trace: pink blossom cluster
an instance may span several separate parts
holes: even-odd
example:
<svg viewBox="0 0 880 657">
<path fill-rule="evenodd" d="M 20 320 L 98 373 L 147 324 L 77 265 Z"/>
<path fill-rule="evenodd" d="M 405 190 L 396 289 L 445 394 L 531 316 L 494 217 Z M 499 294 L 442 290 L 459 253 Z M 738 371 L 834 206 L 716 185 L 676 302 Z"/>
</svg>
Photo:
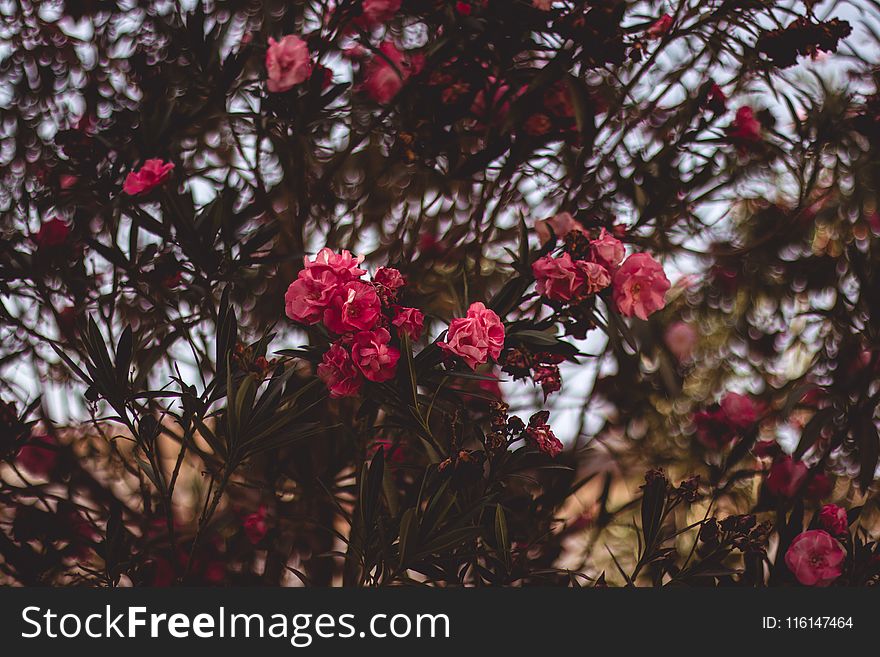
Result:
<svg viewBox="0 0 880 657">
<path fill-rule="evenodd" d="M 460 357 L 472 370 L 479 365 L 487 363 L 489 358 L 497 360 L 504 345 L 505 333 L 504 326 L 496 313 L 479 301 L 470 305 L 465 317 L 453 319 L 447 331 L 446 341 L 440 341 L 436 344 L 449 354 Z"/>
<path fill-rule="evenodd" d="M 665 295 L 671 285 L 660 264 L 648 253 L 636 253 L 626 257 L 624 244 L 603 228 L 595 239 L 589 239 L 589 253 L 583 258 L 574 258 L 567 250 L 558 255 L 545 255 L 532 263 L 532 272 L 535 277 L 539 294 L 552 301 L 567 304 L 577 304 L 611 286 L 613 300 L 618 311 L 626 317 L 635 316 L 645 320 L 653 313 L 665 307 Z M 537 223 L 536 230 L 542 242 L 548 241 L 551 229 L 559 239 L 575 233 L 585 236 L 587 231 L 567 212 Z"/>
<path fill-rule="evenodd" d="M 396 302 L 406 280 L 397 269 L 380 267 L 371 281 L 361 280 L 366 271 L 359 266 L 364 259 L 345 250 L 338 254 L 325 247 L 312 259 L 304 258 L 304 267 L 285 293 L 285 312 L 289 318 L 303 325 L 323 324 L 328 331 L 338 337 L 324 355 L 317 372 L 334 398 L 353 396 L 358 394 L 365 380 L 376 382 L 388 381 L 395 376 L 400 353 L 389 329 L 393 327 L 398 338 L 404 335 L 417 340 L 423 330 L 424 317 L 419 309 L 399 306 Z"/>
</svg>

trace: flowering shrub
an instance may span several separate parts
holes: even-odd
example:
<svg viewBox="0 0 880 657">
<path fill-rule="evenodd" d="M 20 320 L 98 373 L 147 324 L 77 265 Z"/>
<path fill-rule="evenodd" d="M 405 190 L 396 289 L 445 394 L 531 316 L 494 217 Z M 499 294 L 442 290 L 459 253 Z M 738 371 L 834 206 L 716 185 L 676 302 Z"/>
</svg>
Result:
<svg viewBox="0 0 880 657">
<path fill-rule="evenodd" d="M 218 2 L 11 4 L 2 17 L 0 181 L 0 583 L 108 586 L 232 585 L 357 586 L 428 584 L 439 586 L 860 586 L 880 583 L 878 468 L 880 205 L 875 177 L 880 121 L 874 8 L 851 26 L 844 3 L 752 2 L 654 1 L 377 0 Z"/>
</svg>

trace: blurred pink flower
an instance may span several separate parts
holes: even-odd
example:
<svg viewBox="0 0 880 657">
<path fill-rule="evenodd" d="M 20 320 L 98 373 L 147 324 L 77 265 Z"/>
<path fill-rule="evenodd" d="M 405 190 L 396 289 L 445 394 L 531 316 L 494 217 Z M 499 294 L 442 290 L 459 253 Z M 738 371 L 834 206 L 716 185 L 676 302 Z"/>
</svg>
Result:
<svg viewBox="0 0 880 657">
<path fill-rule="evenodd" d="M 268 75 L 267 88 L 272 93 L 284 92 L 303 82 L 310 77 L 312 68 L 307 43 L 296 35 L 286 35 L 279 42 L 270 37 L 268 41 L 269 45 L 266 52 L 266 67 Z"/>
<path fill-rule="evenodd" d="M 362 386 L 363 380 L 351 357 L 346 349 L 338 343 L 334 343 L 325 353 L 322 360 L 317 369 L 317 377 L 324 382 L 328 389 L 332 398 L 350 397 L 357 395 Z"/>
<path fill-rule="evenodd" d="M 379 328 L 373 331 L 362 331 L 355 334 L 352 349 L 352 359 L 358 368 L 368 380 L 376 382 L 383 382 L 391 379 L 395 376 L 397 363 L 400 357 L 400 351 L 395 347 L 389 346 L 390 334 L 385 328 Z"/>
<path fill-rule="evenodd" d="M 261 541 L 265 536 L 268 530 L 266 519 L 266 507 L 261 505 L 258 511 L 249 515 L 244 519 L 243 526 L 244 531 L 250 543 L 255 545 Z"/>
<path fill-rule="evenodd" d="M 648 316 L 665 306 L 665 294 L 671 286 L 661 265 L 648 253 L 638 253 L 629 256 L 615 274 L 613 282 L 614 290 L 614 301 L 619 311 L 625 316 L 630 317 L 634 315 L 646 321 Z"/>
<path fill-rule="evenodd" d="M 70 233 L 70 227 L 62 220 L 58 218 L 53 218 L 41 224 L 39 231 L 32 238 L 39 249 L 51 249 L 60 246 L 66 242 Z"/>
<path fill-rule="evenodd" d="M 503 347 L 505 335 L 503 325 L 495 312 L 486 308 L 482 302 L 475 302 L 469 308 L 465 318 L 459 318 L 453 319 L 447 332 L 447 342 L 440 341 L 436 344 L 444 350 L 462 358 L 471 369 L 476 369 L 477 365 L 487 363 L 489 358 L 497 359 Z"/>
<path fill-rule="evenodd" d="M 824 530 L 808 530 L 798 535 L 792 542 L 785 555 L 785 563 L 800 583 L 806 586 L 827 586 L 842 575 L 842 565 L 847 553 L 842 545 Z"/>
<path fill-rule="evenodd" d="M 46 478 L 51 476 L 59 460 L 59 453 L 57 449 L 57 441 L 50 435 L 37 435 L 31 437 L 19 451 L 14 461 L 31 475 Z"/>
<path fill-rule="evenodd" d="M 737 110 L 735 118 L 728 130 L 728 135 L 733 141 L 738 142 L 742 145 L 747 144 L 760 142 L 762 139 L 762 126 L 755 116 L 753 108 L 746 106 L 742 106 Z"/>
<path fill-rule="evenodd" d="M 563 240 L 568 233 L 572 231 L 576 231 L 582 233 L 586 232 L 583 226 L 568 212 L 561 212 L 549 218 L 537 221 L 535 225 L 535 231 L 542 245 L 549 241 L 551 234 L 550 232 L 551 228 L 557 240 Z"/>
<path fill-rule="evenodd" d="M 682 321 L 676 321 L 667 328 L 664 336 L 664 340 L 670 351 L 678 361 L 683 363 L 691 361 L 694 349 L 698 339 L 698 335 L 696 329 L 689 323 Z"/>
<path fill-rule="evenodd" d="M 379 48 L 379 53 L 375 55 L 366 66 L 364 85 L 368 95 L 379 104 L 387 104 L 397 95 L 412 72 L 412 68 L 409 59 L 390 41 L 384 41 Z"/>
<path fill-rule="evenodd" d="M 738 393 L 728 392 L 721 401 L 720 405 L 728 420 L 734 426 L 741 429 L 749 427 L 756 421 L 759 414 L 759 410 L 758 405 L 749 397 Z"/>
<path fill-rule="evenodd" d="M 395 15 L 400 8 L 401 4 L 401 0 L 363 0 L 362 5 L 362 13 L 354 22 L 361 27 L 369 29 L 386 23 Z"/>
<path fill-rule="evenodd" d="M 147 193 L 167 180 L 170 176 L 175 166 L 173 163 L 166 163 L 156 157 L 145 161 L 140 170 L 129 172 L 123 184 L 123 191 L 129 195 L 138 195 Z"/>
<path fill-rule="evenodd" d="M 673 18 L 668 14 L 664 14 L 659 18 L 647 29 L 646 34 L 649 39 L 656 39 L 661 37 L 667 33 L 671 28 L 673 24 Z"/>
</svg>

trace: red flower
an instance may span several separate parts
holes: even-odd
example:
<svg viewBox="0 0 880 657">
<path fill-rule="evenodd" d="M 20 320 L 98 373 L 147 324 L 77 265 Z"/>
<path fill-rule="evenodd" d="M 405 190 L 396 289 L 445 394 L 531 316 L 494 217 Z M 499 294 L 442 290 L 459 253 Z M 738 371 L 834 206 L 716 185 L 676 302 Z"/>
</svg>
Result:
<svg viewBox="0 0 880 657">
<path fill-rule="evenodd" d="M 842 564 L 846 556 L 846 552 L 842 545 L 825 531 L 821 530 L 809 530 L 798 535 L 792 542 L 785 555 L 785 563 L 800 583 L 806 586 L 827 586 L 842 575 Z"/>
<path fill-rule="evenodd" d="M 475 302 L 469 307 L 466 317 L 453 319 L 448 329 L 446 342 L 437 342 L 438 346 L 447 352 L 461 357 L 471 369 L 476 369 L 477 365 L 486 363 L 490 357 L 497 360 L 503 346 L 505 335 L 504 328 L 497 314 L 480 302 Z"/>
<path fill-rule="evenodd" d="M 541 411 L 530 418 L 528 426 L 525 431 L 526 436 L 535 446 L 540 451 L 554 458 L 562 451 L 563 446 L 546 422 L 549 416 L 548 411 Z"/>
<path fill-rule="evenodd" d="M 849 523 L 846 509 L 833 504 L 829 504 L 822 507 L 819 517 L 819 522 L 821 526 L 833 536 L 840 536 L 845 535 L 848 531 Z"/>
<path fill-rule="evenodd" d="M 63 245 L 68 239 L 70 232 L 70 228 L 63 220 L 56 218 L 52 218 L 42 224 L 37 234 L 33 236 L 33 239 L 39 249 L 52 249 Z"/>
<path fill-rule="evenodd" d="M 455 6 L 457 13 L 463 16 L 470 16 L 472 12 L 472 8 L 470 4 L 459 0 Z"/>
<path fill-rule="evenodd" d="M 362 281 L 354 280 L 340 287 L 335 291 L 324 313 L 324 323 L 328 329 L 336 333 L 341 334 L 357 331 L 365 331 L 374 327 L 380 316 L 381 306 L 379 299 L 374 287 Z"/>
<path fill-rule="evenodd" d="M 742 106 L 737 111 L 735 119 L 728 129 L 728 135 L 731 140 L 743 146 L 758 143 L 762 141 L 762 126 L 755 116 L 753 108 L 746 106 Z"/>
<path fill-rule="evenodd" d="M 419 310 L 415 308 L 403 307 L 398 306 L 395 310 L 396 314 L 391 323 L 398 328 L 398 335 L 408 335 L 411 340 L 418 340 L 422 333 L 424 324 L 424 314 Z"/>
<path fill-rule="evenodd" d="M 16 458 L 16 463 L 29 473 L 42 478 L 49 478 L 57 466 L 59 455 L 55 438 L 50 435 L 39 435 L 32 437 L 20 450 Z"/>
<path fill-rule="evenodd" d="M 673 24 L 673 18 L 668 14 L 664 14 L 654 22 L 647 30 L 646 34 L 649 39 L 656 39 L 661 37 L 667 33 L 671 28 Z"/>
<path fill-rule="evenodd" d="M 170 177 L 175 165 L 172 163 L 165 163 L 163 160 L 156 158 L 146 160 L 140 170 L 129 172 L 123 184 L 123 191 L 129 195 L 141 195 L 147 193 L 161 184 Z"/>
<path fill-rule="evenodd" d="M 268 75 L 267 84 L 267 90 L 274 93 L 285 92 L 309 78 L 312 72 L 312 65 L 308 48 L 306 42 L 296 35 L 287 35 L 277 42 L 270 36 L 266 53 L 266 66 Z"/>
<path fill-rule="evenodd" d="M 244 531 L 249 541 L 255 545 L 261 541 L 265 536 L 268 530 L 266 519 L 267 508 L 261 505 L 258 511 L 247 516 L 244 521 L 243 526 Z"/>
<path fill-rule="evenodd" d="M 634 315 L 646 321 L 649 315 L 665 307 L 665 295 L 671 285 L 663 270 L 662 266 L 647 253 L 638 253 L 630 256 L 616 272 L 613 279 L 614 300 L 618 310 L 625 316 L 630 317 Z"/>
<path fill-rule="evenodd" d="M 352 358 L 356 366 L 369 381 L 382 382 L 390 380 L 395 376 L 397 363 L 400 357 L 399 349 L 389 345 L 390 339 L 390 333 L 384 328 L 379 328 L 373 331 L 362 331 L 355 334 L 352 349 Z"/>
<path fill-rule="evenodd" d="M 356 396 L 360 390 L 363 382 L 360 374 L 347 350 L 339 344 L 335 342 L 323 356 L 322 363 L 318 365 L 317 375 L 326 385 L 332 398 L 338 398 Z"/>
</svg>

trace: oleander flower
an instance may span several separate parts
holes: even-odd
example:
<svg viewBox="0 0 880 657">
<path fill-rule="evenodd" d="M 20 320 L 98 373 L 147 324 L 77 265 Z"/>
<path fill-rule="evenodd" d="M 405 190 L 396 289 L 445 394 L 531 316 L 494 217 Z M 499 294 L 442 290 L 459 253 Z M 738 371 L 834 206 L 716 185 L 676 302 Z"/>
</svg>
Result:
<svg viewBox="0 0 880 657">
<path fill-rule="evenodd" d="M 384 41 L 379 48 L 379 53 L 374 56 L 366 66 L 364 86 L 368 95 L 376 102 L 383 105 L 387 104 L 397 95 L 412 72 L 412 64 L 407 56 L 397 48 L 392 41 Z"/>
<path fill-rule="evenodd" d="M 363 384 L 363 378 L 354 363 L 348 351 L 338 343 L 334 343 L 323 356 L 322 362 L 317 366 L 317 377 L 324 382 L 330 393 L 330 398 L 339 398 L 357 396 Z"/>
<path fill-rule="evenodd" d="M 665 306 L 665 294 L 671 286 L 661 266 L 652 256 L 646 253 L 637 253 L 628 257 L 614 275 L 613 284 L 614 292 L 613 297 L 618 310 L 627 317 L 635 316 L 647 321 L 648 316 Z"/>
<path fill-rule="evenodd" d="M 354 21 L 357 25 L 363 28 L 368 29 L 382 25 L 388 22 L 399 11 L 401 4 L 401 0 L 363 0 L 362 5 L 362 14 Z"/>
<path fill-rule="evenodd" d="M 366 282 L 354 280 L 336 288 L 324 312 L 323 319 L 325 325 L 329 330 L 339 334 L 369 330 L 375 326 L 381 314 L 381 303 L 374 287 Z"/>
<path fill-rule="evenodd" d="M 398 335 L 407 335 L 412 340 L 418 340 L 422 334 L 424 323 L 424 315 L 418 308 L 404 307 L 397 306 L 395 309 L 396 314 L 391 323 L 398 329 Z"/>
<path fill-rule="evenodd" d="M 730 423 L 735 427 L 741 429 L 749 427 L 756 421 L 759 414 L 759 409 L 757 405 L 750 397 L 738 393 L 730 392 L 723 397 L 720 405 L 722 410 Z"/>
<path fill-rule="evenodd" d="M 691 361 L 696 344 L 698 340 L 698 334 L 693 325 L 683 321 L 677 321 L 668 326 L 664 335 L 664 340 L 669 350 L 678 361 L 682 363 L 686 363 Z"/>
<path fill-rule="evenodd" d="M 391 335 L 386 328 L 379 328 L 372 331 L 362 331 L 355 334 L 351 350 L 352 359 L 365 378 L 374 382 L 383 382 L 394 378 L 398 361 L 400 357 L 400 351 L 395 347 L 389 345 Z"/>
<path fill-rule="evenodd" d="M 447 341 L 440 341 L 436 344 L 446 352 L 461 357 L 470 368 L 475 370 L 477 365 L 484 364 L 491 358 L 497 360 L 503 347 L 505 335 L 504 328 L 498 315 L 480 302 L 474 302 L 469 308 L 465 318 L 459 318 L 453 319 L 447 331 Z"/>
<path fill-rule="evenodd" d="M 849 522 L 846 509 L 834 504 L 827 504 L 822 507 L 819 516 L 819 523 L 827 532 L 833 536 L 842 536 L 848 533 Z"/>
<path fill-rule="evenodd" d="M 382 267 L 378 269 L 373 277 L 373 283 L 380 287 L 380 296 L 384 298 L 389 296 L 393 301 L 401 289 L 406 285 L 406 281 L 400 271 L 394 268 Z"/>
<path fill-rule="evenodd" d="M 38 232 L 34 235 L 32 239 L 39 249 L 53 249 L 66 243 L 70 234 L 70 228 L 68 224 L 59 218 L 54 218 L 42 223 Z"/>
<path fill-rule="evenodd" d="M 535 231 L 542 245 L 547 243 L 551 236 L 550 232 L 551 228 L 557 240 L 563 240 L 569 232 L 575 231 L 581 233 L 586 233 L 584 227 L 567 212 L 562 212 L 546 219 L 537 221 L 535 225 Z"/>
<path fill-rule="evenodd" d="M 615 271 L 625 257 L 625 248 L 622 242 L 614 237 L 602 227 L 598 238 L 590 241 L 591 252 L 594 261 L 605 267 L 610 272 Z"/>
<path fill-rule="evenodd" d="M 646 34 L 649 39 L 656 39 L 661 37 L 668 33 L 673 24 L 673 18 L 668 14 L 664 14 L 659 18 L 647 29 Z"/>
<path fill-rule="evenodd" d="M 566 251 L 558 257 L 544 256 L 532 263 L 532 270 L 536 280 L 538 293 L 551 300 L 567 303 L 576 302 L 610 285 L 611 279 L 606 269 L 600 264 L 584 261 L 574 261 Z"/>
<path fill-rule="evenodd" d="M 291 283 L 285 294 L 285 312 L 290 319 L 306 325 L 312 325 L 320 322 L 333 295 L 339 286 L 338 277 L 330 270 L 320 271 L 313 271 L 305 268 L 299 274 L 296 280 Z"/>
<path fill-rule="evenodd" d="M 829 585 L 841 576 L 846 555 L 846 551 L 840 543 L 825 531 L 816 529 L 803 532 L 794 539 L 785 554 L 785 563 L 800 583 L 806 586 L 817 586 L 824 587 Z"/>
<path fill-rule="evenodd" d="M 244 519 L 243 526 L 244 532 L 250 543 L 256 545 L 263 539 L 268 531 L 268 526 L 266 520 L 266 516 L 267 510 L 265 506 L 261 505 L 258 511 L 249 515 Z"/>
<path fill-rule="evenodd" d="M 728 129 L 728 135 L 730 139 L 741 146 L 760 142 L 762 139 L 762 126 L 759 120 L 755 116 L 753 108 L 746 106 L 742 106 L 737 111 L 733 122 Z"/>
<path fill-rule="evenodd" d="M 286 35 L 279 42 L 269 37 L 266 55 L 266 67 L 268 75 L 267 84 L 268 91 L 275 93 L 284 92 L 305 81 L 310 77 L 312 70 L 312 64 L 306 42 L 296 35 Z"/>
<path fill-rule="evenodd" d="M 128 173 L 123 185 L 123 191 L 127 194 L 132 196 L 146 194 L 167 180 L 176 166 L 172 163 L 167 163 L 158 158 L 153 158 L 145 161 L 142 167 L 137 171 L 132 171 Z"/>
<path fill-rule="evenodd" d="M 329 270 L 340 284 L 359 278 L 367 271 L 358 267 L 363 260 L 363 256 L 354 256 L 346 249 L 337 254 L 328 247 L 323 247 L 316 255 L 314 259 L 310 261 L 306 256 L 304 260 L 304 267 L 315 275 Z"/>
<path fill-rule="evenodd" d="M 44 478 L 49 478 L 58 464 L 59 456 L 56 439 L 50 435 L 36 435 L 31 437 L 19 451 L 15 460 L 19 466 L 32 475 Z"/>
<path fill-rule="evenodd" d="M 529 424 L 525 430 L 525 437 L 540 451 L 554 458 L 562 451 L 563 446 L 560 440 L 556 437 L 551 428 L 547 423 L 549 416 L 549 412 L 545 411 L 540 411 L 532 416 L 529 420 Z"/>
<path fill-rule="evenodd" d="M 832 487 L 829 477 L 823 472 L 814 472 L 810 478 L 810 470 L 807 465 L 801 461 L 796 461 L 788 454 L 775 459 L 765 480 L 766 487 L 772 494 L 787 498 L 792 498 L 803 488 L 803 495 L 810 500 L 819 500 L 829 495 Z M 809 482 L 803 485 L 809 476 Z"/>
</svg>

